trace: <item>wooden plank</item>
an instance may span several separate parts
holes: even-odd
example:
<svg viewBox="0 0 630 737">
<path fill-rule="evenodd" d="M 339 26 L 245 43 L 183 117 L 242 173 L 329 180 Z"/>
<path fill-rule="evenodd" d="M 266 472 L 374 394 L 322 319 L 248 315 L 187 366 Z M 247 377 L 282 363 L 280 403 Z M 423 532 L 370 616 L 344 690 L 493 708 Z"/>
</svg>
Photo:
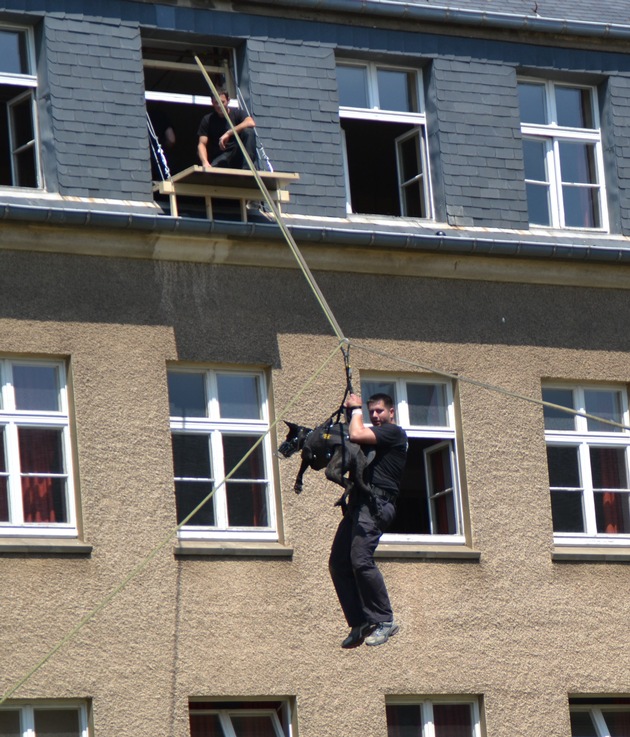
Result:
<svg viewBox="0 0 630 737">
<path fill-rule="evenodd" d="M 181 183 L 199 185 L 207 185 L 219 187 L 251 187 L 256 186 L 255 176 L 250 170 L 221 168 L 217 167 L 208 169 L 198 165 L 194 165 L 172 176 L 171 181 L 175 184 Z M 258 175 L 269 189 L 280 189 L 299 179 L 299 174 L 294 173 L 259 171 Z"/>
</svg>

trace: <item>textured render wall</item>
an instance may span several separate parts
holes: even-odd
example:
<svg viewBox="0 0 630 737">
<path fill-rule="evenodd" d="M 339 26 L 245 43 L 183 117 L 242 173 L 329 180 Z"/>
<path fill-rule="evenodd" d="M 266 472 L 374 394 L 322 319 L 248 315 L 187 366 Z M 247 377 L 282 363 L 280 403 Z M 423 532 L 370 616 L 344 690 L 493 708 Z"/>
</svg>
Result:
<svg viewBox="0 0 630 737">
<path fill-rule="evenodd" d="M 250 72 L 250 86 L 252 102 L 261 138 L 276 171 L 299 171 L 301 180 L 291 186 L 291 192 L 297 204 L 289 204 L 285 210 L 321 216 L 345 216 L 345 190 L 338 108 L 339 107 L 334 52 L 331 46 L 275 39 L 247 41 L 247 55 Z"/>
<path fill-rule="evenodd" d="M 100 17 L 91 19 L 81 16 L 51 15 L 44 19 L 45 65 L 40 65 L 43 88 L 40 93 L 47 101 L 50 118 L 42 121 L 45 128 L 51 124 L 59 192 L 64 195 L 147 201 L 151 199 L 151 175 L 149 167 L 140 32 L 138 24 Z M 51 134 L 44 129 L 44 138 Z"/>
<path fill-rule="evenodd" d="M 174 559 L 170 543 L 123 593 L 15 695 L 24 698 L 92 697 L 95 736 L 150 734 L 160 737 L 187 734 L 187 703 L 189 696 L 296 696 L 298 737 L 381 737 L 386 733 L 384 703 L 389 695 L 482 694 L 488 736 L 564 737 L 568 732 L 567 693 L 627 693 L 629 673 L 627 564 L 552 563 L 552 535 L 541 409 L 461 383 L 459 407 L 473 547 L 481 552 L 481 562 L 385 559 L 381 562 L 402 630 L 386 647 L 342 651 L 338 644 L 347 632 L 327 572 L 328 550 L 340 514 L 333 504 L 339 493 L 319 474 L 308 472 L 301 497 L 291 491 L 298 461 L 277 460 L 285 543 L 294 549 L 293 559 L 215 558 Z M 165 364 L 170 359 L 269 366 L 276 410 L 284 406 L 328 355 L 335 342 L 302 277 L 294 271 L 4 252 L 0 256 L 0 352 L 70 357 L 83 522 L 86 540 L 95 546 L 91 558 L 0 555 L 3 606 L 0 651 L 5 654 L 1 691 L 17 680 L 175 526 Z M 538 397 L 541 378 L 630 382 L 627 292 L 620 291 L 327 273 L 316 278 L 350 339 L 392 354 L 391 360 L 355 350 L 351 356 L 357 380 L 362 370 L 400 371 L 396 355 Z M 339 402 L 344 385 L 340 357 L 306 393 L 289 418 L 310 424 L 324 418 Z"/>
</svg>

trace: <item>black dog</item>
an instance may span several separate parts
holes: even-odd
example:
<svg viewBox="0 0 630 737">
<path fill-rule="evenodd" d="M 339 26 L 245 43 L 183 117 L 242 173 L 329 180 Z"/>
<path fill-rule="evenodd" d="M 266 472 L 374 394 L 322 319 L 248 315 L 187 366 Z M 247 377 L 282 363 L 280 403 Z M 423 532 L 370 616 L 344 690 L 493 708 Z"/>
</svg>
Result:
<svg viewBox="0 0 630 737">
<path fill-rule="evenodd" d="M 316 470 L 325 469 L 326 478 L 344 488 L 344 495 L 335 503 L 345 509 L 347 495 L 354 487 L 370 496 L 372 492 L 364 479 L 365 469 L 370 462 L 359 446 L 348 438 L 348 424 L 330 419 L 325 423 L 313 429 L 285 421 L 290 431 L 277 451 L 287 459 L 300 449 L 302 461 L 294 486 L 294 491 L 299 494 L 303 488 L 303 476 L 308 467 Z"/>
</svg>

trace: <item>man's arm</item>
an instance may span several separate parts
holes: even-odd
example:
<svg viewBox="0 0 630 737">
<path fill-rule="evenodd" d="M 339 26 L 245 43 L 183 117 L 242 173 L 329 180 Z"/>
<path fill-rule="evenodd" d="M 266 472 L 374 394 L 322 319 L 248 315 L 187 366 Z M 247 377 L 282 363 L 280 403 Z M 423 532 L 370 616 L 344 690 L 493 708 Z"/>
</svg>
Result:
<svg viewBox="0 0 630 737">
<path fill-rule="evenodd" d="M 210 167 L 210 163 L 208 159 L 208 149 L 207 151 L 208 137 L 206 136 L 199 136 L 197 150 L 200 161 L 203 167 Z"/>
<path fill-rule="evenodd" d="M 364 425 L 361 399 L 357 394 L 350 393 L 344 405 L 351 411 L 351 417 L 348 431 L 350 440 L 356 443 L 368 445 L 376 445 L 377 441 L 376 435 L 372 429 Z"/>
<path fill-rule="evenodd" d="M 234 130 L 238 133 L 247 128 L 254 127 L 256 126 L 254 119 L 250 116 L 246 116 L 241 122 L 234 126 Z M 226 147 L 230 139 L 233 135 L 232 129 L 230 128 L 221 136 L 218 143 L 221 150 L 225 150 Z"/>
</svg>

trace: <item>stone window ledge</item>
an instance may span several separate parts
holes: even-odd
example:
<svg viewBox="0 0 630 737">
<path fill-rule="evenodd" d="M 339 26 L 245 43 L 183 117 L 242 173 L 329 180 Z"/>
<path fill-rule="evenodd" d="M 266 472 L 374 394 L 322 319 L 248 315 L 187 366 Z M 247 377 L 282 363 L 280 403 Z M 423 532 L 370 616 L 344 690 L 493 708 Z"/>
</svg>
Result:
<svg viewBox="0 0 630 737">
<path fill-rule="evenodd" d="M 377 549 L 375 556 L 380 559 L 393 559 L 397 558 L 414 559 L 435 559 L 466 560 L 474 562 L 478 562 L 481 557 L 481 552 L 466 546 L 434 545 L 435 546 L 422 545 L 385 543 L 381 543 Z"/>
<path fill-rule="evenodd" d="M 590 561 L 597 562 L 630 562 L 630 547 L 592 546 L 554 546 L 552 554 L 552 560 L 560 562 L 570 562 L 577 561 L 586 562 Z"/>
<path fill-rule="evenodd" d="M 44 538 L 15 537 L 11 538 L 0 538 L 0 555 L 7 554 L 11 555 L 72 556 L 82 556 L 87 557 L 91 555 L 93 546 L 78 539 Z"/>
<path fill-rule="evenodd" d="M 180 540 L 174 547 L 174 555 L 178 557 L 194 556 L 199 557 L 251 557 L 274 558 L 293 558 L 293 548 L 277 543 L 246 541 L 206 541 Z"/>
</svg>

